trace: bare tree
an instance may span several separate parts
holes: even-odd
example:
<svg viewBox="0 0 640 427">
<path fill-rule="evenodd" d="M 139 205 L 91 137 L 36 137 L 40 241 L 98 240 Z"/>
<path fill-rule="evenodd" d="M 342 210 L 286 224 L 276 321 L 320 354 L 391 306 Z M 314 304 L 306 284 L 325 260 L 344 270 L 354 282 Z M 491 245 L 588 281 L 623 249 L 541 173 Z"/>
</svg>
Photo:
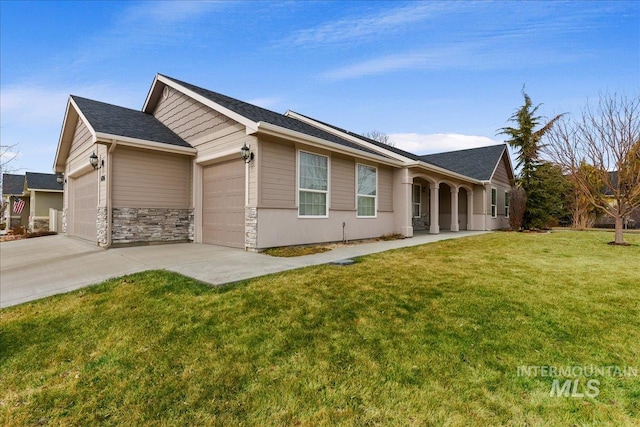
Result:
<svg viewBox="0 0 640 427">
<path fill-rule="evenodd" d="M 606 94 L 601 96 L 595 109 L 587 105 L 579 119 L 564 121 L 549 133 L 549 143 L 546 149 L 547 154 L 565 169 L 578 190 L 591 204 L 602 212 L 613 217 L 615 221 L 615 244 L 624 244 L 623 229 L 623 219 L 640 207 L 640 97 L 630 97 Z M 591 168 L 581 167 L 584 163 Z"/>
<path fill-rule="evenodd" d="M 388 135 L 380 131 L 376 130 L 371 130 L 373 131 L 366 132 L 361 135 L 365 137 L 392 147 L 395 147 L 395 142 L 391 141 Z"/>
<path fill-rule="evenodd" d="M 525 190 L 521 187 L 517 186 L 513 186 L 510 191 L 509 216 L 509 220 L 510 226 L 512 230 L 520 231 L 523 226 L 524 217 L 526 209 L 526 194 Z"/>
</svg>

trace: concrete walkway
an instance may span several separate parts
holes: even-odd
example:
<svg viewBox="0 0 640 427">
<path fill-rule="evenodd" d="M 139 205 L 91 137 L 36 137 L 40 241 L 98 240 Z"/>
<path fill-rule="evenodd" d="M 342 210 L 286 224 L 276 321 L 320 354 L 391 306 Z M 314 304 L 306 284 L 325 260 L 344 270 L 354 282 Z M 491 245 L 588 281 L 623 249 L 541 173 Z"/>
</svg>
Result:
<svg viewBox="0 0 640 427">
<path fill-rule="evenodd" d="M 150 269 L 164 269 L 176 272 L 213 285 L 220 285 L 273 273 L 332 262 L 403 247 L 414 246 L 441 240 L 476 235 L 486 233 L 481 231 L 462 231 L 455 233 L 444 233 L 437 235 L 422 234 L 408 239 L 359 244 L 340 247 L 324 253 L 292 258 L 271 257 L 263 254 L 246 252 L 242 250 L 203 244 L 174 244 L 130 247 L 105 250 L 86 242 L 62 235 L 51 236 L 0 243 L 0 308 L 6 307 L 70 291 L 101 282 L 107 279 Z"/>
</svg>

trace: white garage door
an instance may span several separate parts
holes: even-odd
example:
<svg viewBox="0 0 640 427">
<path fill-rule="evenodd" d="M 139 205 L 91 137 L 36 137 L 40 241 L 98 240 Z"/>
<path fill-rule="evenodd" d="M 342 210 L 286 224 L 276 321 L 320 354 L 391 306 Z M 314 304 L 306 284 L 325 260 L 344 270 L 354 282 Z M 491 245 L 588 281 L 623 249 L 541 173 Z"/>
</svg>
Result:
<svg viewBox="0 0 640 427">
<path fill-rule="evenodd" d="M 243 248 L 245 243 L 244 233 L 245 229 L 244 215 L 245 199 L 244 162 L 240 159 L 207 166 L 203 170 L 203 224 L 202 239 L 204 243 Z"/>
<path fill-rule="evenodd" d="M 71 219 L 72 223 L 70 229 L 71 235 L 95 242 L 97 241 L 97 229 L 96 225 L 98 200 L 97 199 L 98 193 L 97 178 L 98 174 L 94 171 L 91 171 L 86 174 L 74 179 L 72 183 L 72 217 Z"/>
</svg>

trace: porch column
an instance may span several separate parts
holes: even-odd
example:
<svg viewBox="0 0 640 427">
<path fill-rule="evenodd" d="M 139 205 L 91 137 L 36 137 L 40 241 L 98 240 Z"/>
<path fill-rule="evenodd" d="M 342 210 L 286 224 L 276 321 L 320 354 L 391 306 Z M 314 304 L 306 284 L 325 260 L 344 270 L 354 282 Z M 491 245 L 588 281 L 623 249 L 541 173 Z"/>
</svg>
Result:
<svg viewBox="0 0 640 427">
<path fill-rule="evenodd" d="M 412 189 L 413 179 L 407 168 L 394 171 L 393 192 L 394 224 L 394 230 L 406 237 L 413 237 L 412 214 Z"/>
<path fill-rule="evenodd" d="M 473 192 L 468 190 L 466 191 L 467 197 L 467 230 L 473 230 Z"/>
<path fill-rule="evenodd" d="M 437 183 L 435 184 L 430 184 L 430 228 L 429 230 L 430 234 L 439 234 L 439 184 Z"/>
<path fill-rule="evenodd" d="M 455 232 L 459 231 L 459 227 L 458 204 L 458 194 L 459 190 L 457 186 L 453 187 L 450 187 L 451 195 L 451 220 L 450 231 Z"/>
</svg>

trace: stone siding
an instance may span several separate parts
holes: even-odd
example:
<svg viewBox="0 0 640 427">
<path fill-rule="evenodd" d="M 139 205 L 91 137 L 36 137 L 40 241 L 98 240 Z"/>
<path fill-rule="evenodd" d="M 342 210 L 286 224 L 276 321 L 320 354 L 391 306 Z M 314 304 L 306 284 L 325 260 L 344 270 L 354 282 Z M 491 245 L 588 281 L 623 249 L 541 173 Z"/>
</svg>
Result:
<svg viewBox="0 0 640 427">
<path fill-rule="evenodd" d="M 257 208 L 251 207 L 245 207 L 245 249 L 249 251 L 255 251 L 257 247 Z"/>
<path fill-rule="evenodd" d="M 63 233 L 67 233 L 67 208 L 63 208 L 62 213 L 62 231 Z"/>
<path fill-rule="evenodd" d="M 416 231 L 427 230 L 429 229 L 429 213 L 427 212 L 423 212 L 421 216 L 416 218 L 416 217 L 412 218 L 412 223 L 413 229 Z"/>
<path fill-rule="evenodd" d="M 108 243 L 108 212 L 106 207 L 99 207 L 97 211 L 97 218 L 96 222 L 97 238 L 98 244 L 101 246 L 106 246 Z"/>
<path fill-rule="evenodd" d="M 30 224 L 31 231 L 35 232 L 40 231 L 49 231 L 49 220 L 48 218 L 44 219 L 40 218 L 36 218 L 32 219 L 32 224 Z"/>
<path fill-rule="evenodd" d="M 112 244 L 153 243 L 180 241 L 193 241 L 193 209 L 149 208 L 114 208 L 112 212 Z"/>
</svg>

